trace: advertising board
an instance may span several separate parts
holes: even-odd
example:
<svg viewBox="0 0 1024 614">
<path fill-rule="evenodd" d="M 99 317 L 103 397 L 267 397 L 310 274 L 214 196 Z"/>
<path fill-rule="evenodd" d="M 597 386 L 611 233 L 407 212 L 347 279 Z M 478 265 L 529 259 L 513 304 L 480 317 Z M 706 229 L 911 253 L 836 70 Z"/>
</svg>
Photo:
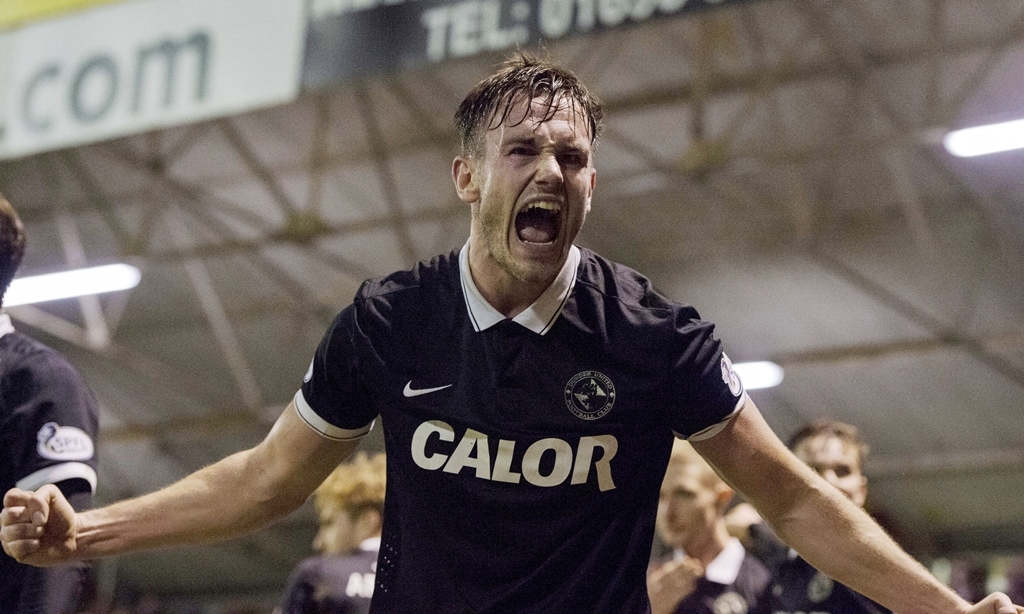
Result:
<svg viewBox="0 0 1024 614">
<path fill-rule="evenodd" d="M 431 63 L 470 56 L 478 53 L 533 46 L 538 43 L 671 17 L 690 12 L 749 0 L 309 0 L 310 13 L 303 70 L 303 87 L 318 88 L 347 80 L 413 68 Z"/>
<path fill-rule="evenodd" d="M 11 158 L 231 114 L 293 100 L 297 96 L 305 26 L 304 0 L 140 0 L 111 4 L 28 25 L 0 34 L 0 158 Z"/>
</svg>

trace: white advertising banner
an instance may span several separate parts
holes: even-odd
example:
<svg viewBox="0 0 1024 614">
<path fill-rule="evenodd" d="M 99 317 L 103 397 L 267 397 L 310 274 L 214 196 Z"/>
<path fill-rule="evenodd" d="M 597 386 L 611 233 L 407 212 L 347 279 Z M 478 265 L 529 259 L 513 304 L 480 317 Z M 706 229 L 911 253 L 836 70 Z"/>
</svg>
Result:
<svg viewBox="0 0 1024 614">
<path fill-rule="evenodd" d="M 139 0 L 105 6 L 30 25 L 0 34 L 0 158 L 12 158 L 225 115 L 292 101 L 298 94 L 306 24 L 304 0 Z"/>
</svg>

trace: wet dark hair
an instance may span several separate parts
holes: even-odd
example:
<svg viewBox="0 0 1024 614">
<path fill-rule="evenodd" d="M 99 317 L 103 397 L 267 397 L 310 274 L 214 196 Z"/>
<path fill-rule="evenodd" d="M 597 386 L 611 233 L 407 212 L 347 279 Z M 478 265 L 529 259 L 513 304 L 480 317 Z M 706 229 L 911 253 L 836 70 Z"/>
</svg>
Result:
<svg viewBox="0 0 1024 614">
<path fill-rule="evenodd" d="M 23 223 L 11 203 L 0 193 L 0 306 L 2 306 L 3 298 L 22 261 L 25 250 L 25 235 Z"/>
<path fill-rule="evenodd" d="M 821 437 L 839 439 L 848 449 L 852 448 L 857 452 L 859 462 L 862 462 L 869 452 L 869 446 L 861 437 L 859 430 L 855 426 L 834 420 L 817 420 L 805 425 L 790 437 L 788 444 L 789 450 L 795 450 L 800 444 L 809 439 Z"/>
<path fill-rule="evenodd" d="M 519 50 L 502 65 L 498 72 L 478 83 L 463 100 L 455 115 L 455 122 L 461 141 L 462 155 L 473 157 L 481 153 L 484 132 L 499 126 L 508 120 L 515 104 L 524 99 L 541 99 L 546 107 L 541 121 L 547 121 L 558 111 L 565 98 L 572 101 L 571 113 L 582 113 L 588 124 L 592 146 L 596 144 L 601 128 L 603 110 L 600 102 L 572 72 L 553 63 Z M 525 112 L 522 118 L 512 119 L 512 125 L 517 125 L 528 118 Z"/>
</svg>

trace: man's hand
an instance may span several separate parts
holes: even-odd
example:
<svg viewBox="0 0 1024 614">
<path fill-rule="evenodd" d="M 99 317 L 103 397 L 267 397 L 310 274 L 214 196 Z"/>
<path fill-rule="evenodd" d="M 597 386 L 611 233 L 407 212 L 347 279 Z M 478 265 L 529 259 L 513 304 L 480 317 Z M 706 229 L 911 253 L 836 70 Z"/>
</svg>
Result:
<svg viewBox="0 0 1024 614">
<path fill-rule="evenodd" d="M 5 552 L 19 562 L 40 567 L 48 567 L 72 560 L 76 547 L 77 521 L 75 511 L 58 488 L 53 485 L 46 485 L 34 492 L 14 488 L 8 491 L 4 497 L 3 509 L 0 513 L 0 541 Z"/>
<path fill-rule="evenodd" d="M 690 557 L 670 561 L 662 565 L 650 573 L 647 580 L 653 614 L 667 614 L 674 612 L 679 603 L 693 592 L 697 582 L 704 575 L 704 570 L 699 561 Z"/>
<path fill-rule="evenodd" d="M 1010 600 L 1008 596 L 1002 593 L 992 593 L 984 599 L 968 609 L 968 614 L 1024 614 L 1024 607 L 1015 605 Z"/>
</svg>

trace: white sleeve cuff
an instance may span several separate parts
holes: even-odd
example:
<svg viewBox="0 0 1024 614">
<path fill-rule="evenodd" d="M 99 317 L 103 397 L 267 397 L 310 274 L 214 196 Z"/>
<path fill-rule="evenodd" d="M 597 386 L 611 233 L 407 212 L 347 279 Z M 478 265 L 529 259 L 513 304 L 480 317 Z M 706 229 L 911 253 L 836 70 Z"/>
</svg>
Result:
<svg viewBox="0 0 1024 614">
<path fill-rule="evenodd" d="M 78 478 L 86 480 L 90 485 L 91 491 L 95 494 L 97 483 L 97 476 L 95 470 L 87 464 L 76 462 L 68 462 L 43 468 L 19 480 L 15 485 L 19 489 L 33 491 L 47 484 L 53 484 L 70 479 Z"/>
<path fill-rule="evenodd" d="M 745 406 L 748 396 L 745 390 L 738 400 L 736 405 L 731 413 L 718 423 L 712 425 L 687 437 L 683 437 L 676 432 L 676 436 L 691 441 L 699 441 L 708 439 L 716 435 L 724 429 L 732 418 Z"/>
<path fill-rule="evenodd" d="M 294 397 L 294 404 L 300 418 L 312 429 L 325 438 L 338 441 L 358 439 L 370 432 L 376 421 L 372 421 L 363 427 L 356 429 L 344 429 L 333 425 L 321 418 L 309 405 L 305 400 L 300 389 Z"/>
</svg>

